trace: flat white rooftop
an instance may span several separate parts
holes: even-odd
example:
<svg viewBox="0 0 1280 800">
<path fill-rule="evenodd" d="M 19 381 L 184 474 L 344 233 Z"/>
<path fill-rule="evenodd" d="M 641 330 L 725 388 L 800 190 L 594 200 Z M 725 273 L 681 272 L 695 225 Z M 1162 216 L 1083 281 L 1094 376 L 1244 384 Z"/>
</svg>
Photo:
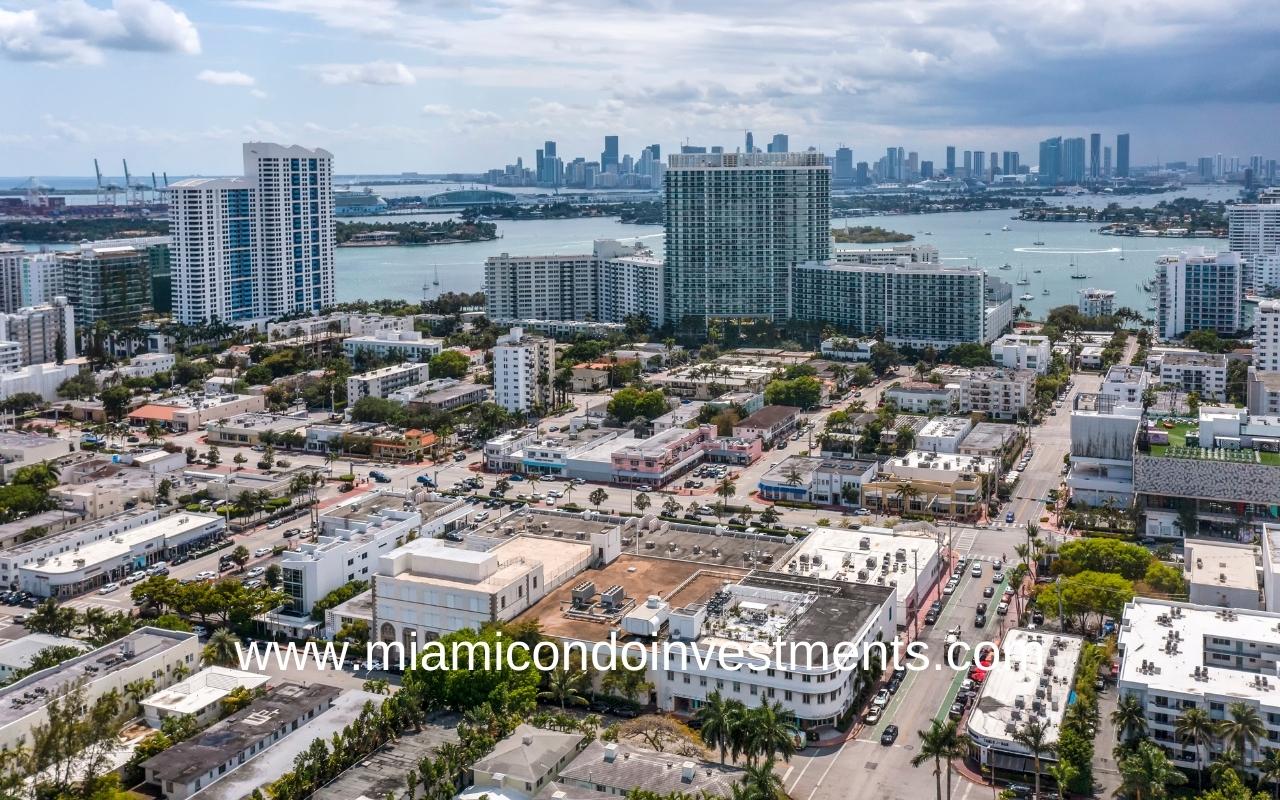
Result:
<svg viewBox="0 0 1280 800">
<path fill-rule="evenodd" d="M 939 549 L 933 534 L 925 531 L 906 531 L 895 534 L 891 529 L 864 526 L 859 531 L 820 527 L 805 537 L 778 570 L 783 574 L 894 587 L 898 604 L 905 605 L 917 584 L 930 582 L 927 572 Z"/>
<path fill-rule="evenodd" d="M 1253 701 L 1272 708 L 1280 707 L 1280 678 L 1276 677 L 1277 661 L 1280 657 L 1280 614 L 1213 607 L 1138 597 L 1126 605 L 1118 640 L 1123 655 L 1119 683 L 1140 686 L 1162 693 L 1194 697 L 1207 695 Z M 1269 676 L 1267 686 L 1260 683 L 1263 674 Z"/>
<path fill-rule="evenodd" d="M 217 666 L 211 666 L 168 688 L 154 694 L 142 701 L 142 706 L 149 706 L 173 714 L 196 714 L 226 696 L 234 689 L 241 686 L 251 690 L 266 683 L 270 678 L 265 675 Z"/>
<path fill-rule="evenodd" d="M 1227 544 L 1198 539 L 1187 539 L 1185 545 L 1187 554 L 1186 569 L 1190 582 L 1201 585 L 1258 591 L 1258 554 L 1253 546 Z"/>
<path fill-rule="evenodd" d="M 968 722 L 968 732 L 989 741 L 1013 743 L 1012 734 L 1033 718 L 1047 726 L 1048 741 L 1056 742 L 1072 689 L 1083 645 L 1083 638 L 1050 632 L 1015 629 L 1006 634 L 1003 644 L 1003 659 L 989 671 Z"/>
<path fill-rule="evenodd" d="M 68 573 L 125 557 L 137 546 L 156 541 L 166 540 L 200 528 L 206 525 L 223 521 L 219 516 L 185 512 L 170 515 L 143 526 L 119 533 L 109 538 L 85 544 L 78 549 L 59 554 L 39 564 L 23 567 L 49 574 Z"/>
</svg>

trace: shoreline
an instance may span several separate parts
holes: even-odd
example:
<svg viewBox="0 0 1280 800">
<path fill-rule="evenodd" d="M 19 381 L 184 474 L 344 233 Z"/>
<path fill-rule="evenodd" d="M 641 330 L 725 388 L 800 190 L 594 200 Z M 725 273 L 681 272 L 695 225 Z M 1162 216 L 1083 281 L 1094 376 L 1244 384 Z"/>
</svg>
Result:
<svg viewBox="0 0 1280 800">
<path fill-rule="evenodd" d="M 368 242 L 350 242 L 336 243 L 334 247 L 343 248 L 399 247 L 435 246 L 441 245 L 473 243 L 495 241 L 503 237 L 497 236 L 472 239 L 453 239 L 428 242 L 408 242 L 390 241 Z"/>
</svg>

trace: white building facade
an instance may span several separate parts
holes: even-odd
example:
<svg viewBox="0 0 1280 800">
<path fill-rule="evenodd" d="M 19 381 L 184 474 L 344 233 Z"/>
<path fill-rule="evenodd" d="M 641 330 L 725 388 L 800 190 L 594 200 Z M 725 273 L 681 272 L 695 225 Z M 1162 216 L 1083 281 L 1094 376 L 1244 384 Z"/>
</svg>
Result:
<svg viewBox="0 0 1280 800">
<path fill-rule="evenodd" d="M 549 408 L 552 403 L 553 392 L 552 379 L 555 369 L 555 342 L 551 339 L 525 334 L 521 328 L 515 327 L 507 334 L 498 338 L 493 350 L 494 366 L 494 401 L 508 411 L 528 413 L 538 407 Z"/>
</svg>

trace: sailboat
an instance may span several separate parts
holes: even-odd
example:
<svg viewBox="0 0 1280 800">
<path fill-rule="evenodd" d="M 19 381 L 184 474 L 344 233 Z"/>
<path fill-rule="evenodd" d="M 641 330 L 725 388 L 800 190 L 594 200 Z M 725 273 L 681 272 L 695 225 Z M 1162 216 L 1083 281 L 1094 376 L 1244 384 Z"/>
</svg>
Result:
<svg viewBox="0 0 1280 800">
<path fill-rule="evenodd" d="M 1001 229 L 1002 232 L 1008 232 L 1010 231 L 1010 227 L 1008 225 L 1004 225 Z"/>
<path fill-rule="evenodd" d="M 1046 287 L 1042 289 L 1042 294 L 1048 296 L 1046 295 L 1050 295 L 1050 290 Z"/>
<path fill-rule="evenodd" d="M 1081 269 L 1077 266 L 1074 257 L 1072 260 L 1072 272 L 1070 276 L 1073 279 L 1087 279 L 1089 276 L 1083 273 Z"/>
<path fill-rule="evenodd" d="M 1029 285 L 1030 281 L 1024 269 L 1024 271 L 1020 273 L 1020 275 L 1016 283 L 1018 285 Z"/>
</svg>

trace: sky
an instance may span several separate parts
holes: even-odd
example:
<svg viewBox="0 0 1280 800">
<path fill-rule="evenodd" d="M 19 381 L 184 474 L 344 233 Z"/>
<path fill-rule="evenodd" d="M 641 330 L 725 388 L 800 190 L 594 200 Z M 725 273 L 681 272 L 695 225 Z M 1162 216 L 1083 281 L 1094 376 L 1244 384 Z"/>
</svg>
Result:
<svg viewBox="0 0 1280 800">
<path fill-rule="evenodd" d="M 789 133 L 792 148 L 852 146 L 855 160 L 874 161 L 895 145 L 942 163 L 945 145 L 977 150 L 1020 150 L 1024 163 L 1034 163 L 1040 138 L 1130 132 L 1134 165 L 1215 155 L 1280 157 L 1280 3 L 1268 0 L 661 0 L 0 0 L 0 176 L 91 175 L 94 156 L 114 175 L 123 156 L 134 173 L 233 174 L 240 170 L 240 143 L 254 139 L 322 147 L 333 151 L 338 174 L 477 171 L 523 160 L 530 166 L 543 139 L 557 140 L 560 157 L 598 159 L 604 134 L 618 134 L 624 154 L 658 142 L 670 153 L 683 142 L 739 148 L 749 128 L 759 146 L 776 132 Z"/>
</svg>

